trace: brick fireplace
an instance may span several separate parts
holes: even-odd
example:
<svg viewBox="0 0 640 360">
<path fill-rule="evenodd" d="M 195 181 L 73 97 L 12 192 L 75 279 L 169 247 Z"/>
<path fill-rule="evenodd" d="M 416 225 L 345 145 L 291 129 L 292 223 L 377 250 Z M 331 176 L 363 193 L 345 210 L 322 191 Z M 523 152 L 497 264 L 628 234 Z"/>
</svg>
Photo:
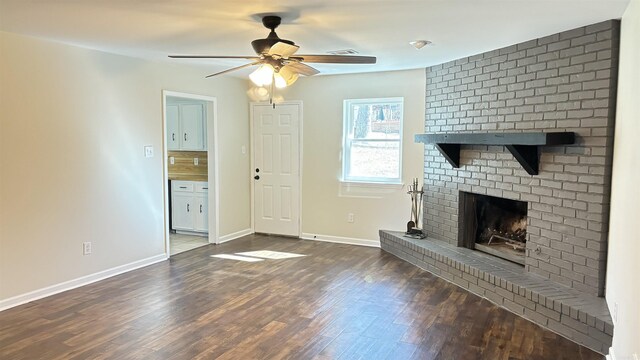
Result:
<svg viewBox="0 0 640 360">
<path fill-rule="evenodd" d="M 619 34 L 619 22 L 611 20 L 426 68 L 426 111 L 425 134 L 575 132 L 575 143 L 541 147 L 537 175 L 531 175 L 503 145 L 461 145 L 457 168 L 432 144 L 425 144 L 424 171 L 424 230 L 427 240 L 406 240 L 396 233 L 381 232 L 382 248 L 458 284 L 538 323 L 601 352 L 605 352 L 610 344 L 611 322 L 603 297 L 605 280 L 611 166 L 612 162 Z M 468 196 L 490 196 L 526 204 L 526 236 L 522 253 L 524 268 L 490 260 L 483 264 L 488 255 L 476 255 L 468 252 L 463 217 L 469 211 Z M 540 300 L 536 289 L 553 288 Z"/>
<path fill-rule="evenodd" d="M 433 146 L 425 145 L 425 175 L 424 230 L 430 236 L 458 245 L 460 191 L 528 202 L 528 237 L 524 269 L 585 293 L 602 296 L 604 289 L 609 194 L 613 139 L 618 43 L 618 22 L 608 21 L 428 68 L 425 133 L 465 132 L 570 131 L 577 133 L 576 144 L 542 148 L 539 175 L 529 175 L 503 146 L 464 146 L 460 154 L 460 168 L 453 168 Z"/>
</svg>

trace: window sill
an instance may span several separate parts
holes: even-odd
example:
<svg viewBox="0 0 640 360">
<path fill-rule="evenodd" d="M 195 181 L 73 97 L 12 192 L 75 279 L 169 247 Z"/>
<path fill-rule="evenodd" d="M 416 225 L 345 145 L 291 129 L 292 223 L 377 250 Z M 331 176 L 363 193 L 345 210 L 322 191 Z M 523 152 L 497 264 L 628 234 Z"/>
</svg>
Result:
<svg viewBox="0 0 640 360">
<path fill-rule="evenodd" d="M 376 198 L 381 198 L 386 195 L 396 193 L 404 188 L 404 183 L 387 183 L 365 182 L 349 181 L 339 180 L 339 196 L 344 197 Z"/>
<path fill-rule="evenodd" d="M 340 183 L 345 186 L 353 186 L 371 188 L 392 188 L 401 189 L 404 187 L 404 183 L 400 182 L 383 182 L 363 181 L 343 180 L 339 180 Z"/>
</svg>

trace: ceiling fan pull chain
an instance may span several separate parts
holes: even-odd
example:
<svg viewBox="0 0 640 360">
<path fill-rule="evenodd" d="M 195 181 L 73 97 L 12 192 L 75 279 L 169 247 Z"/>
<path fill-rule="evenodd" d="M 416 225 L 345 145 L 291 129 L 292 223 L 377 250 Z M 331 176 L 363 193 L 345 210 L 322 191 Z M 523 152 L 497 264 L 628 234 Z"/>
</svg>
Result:
<svg viewBox="0 0 640 360">
<path fill-rule="evenodd" d="M 276 72 L 272 73 L 272 80 L 270 86 L 270 91 L 269 99 L 271 106 L 272 104 L 273 109 L 275 109 L 275 104 L 273 101 L 274 86 L 275 80 L 275 73 Z"/>
</svg>

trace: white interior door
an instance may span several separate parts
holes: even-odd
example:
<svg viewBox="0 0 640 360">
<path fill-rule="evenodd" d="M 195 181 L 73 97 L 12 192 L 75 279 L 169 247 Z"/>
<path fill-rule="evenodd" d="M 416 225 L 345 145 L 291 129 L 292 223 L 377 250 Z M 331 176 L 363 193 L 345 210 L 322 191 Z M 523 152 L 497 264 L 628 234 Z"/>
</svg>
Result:
<svg viewBox="0 0 640 360">
<path fill-rule="evenodd" d="M 254 232 L 286 235 L 299 237 L 300 215 L 300 171 L 299 167 L 300 157 L 300 120 L 301 106 L 297 104 L 279 104 L 274 109 L 271 105 L 253 104 L 252 109 L 253 134 L 254 184 Z"/>
</svg>

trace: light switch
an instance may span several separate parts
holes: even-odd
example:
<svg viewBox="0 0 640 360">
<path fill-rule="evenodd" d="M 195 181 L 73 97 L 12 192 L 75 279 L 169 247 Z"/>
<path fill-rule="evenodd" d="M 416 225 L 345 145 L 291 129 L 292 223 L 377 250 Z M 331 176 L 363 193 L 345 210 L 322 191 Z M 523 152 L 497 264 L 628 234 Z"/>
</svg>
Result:
<svg viewBox="0 0 640 360">
<path fill-rule="evenodd" d="M 198 166 L 197 165 L 199 164 L 199 160 L 196 156 L 194 159 L 194 165 Z"/>
<path fill-rule="evenodd" d="M 169 157 L 170 164 L 173 165 L 175 164 L 175 159 L 172 155 L 171 157 Z"/>
<path fill-rule="evenodd" d="M 242 145 L 241 148 L 241 152 L 242 154 L 246 154 L 247 150 L 245 145 Z"/>
<path fill-rule="evenodd" d="M 144 147 L 144 151 L 146 159 L 147 158 L 152 158 L 154 155 L 154 151 L 153 146 L 149 145 L 145 146 Z"/>
</svg>

